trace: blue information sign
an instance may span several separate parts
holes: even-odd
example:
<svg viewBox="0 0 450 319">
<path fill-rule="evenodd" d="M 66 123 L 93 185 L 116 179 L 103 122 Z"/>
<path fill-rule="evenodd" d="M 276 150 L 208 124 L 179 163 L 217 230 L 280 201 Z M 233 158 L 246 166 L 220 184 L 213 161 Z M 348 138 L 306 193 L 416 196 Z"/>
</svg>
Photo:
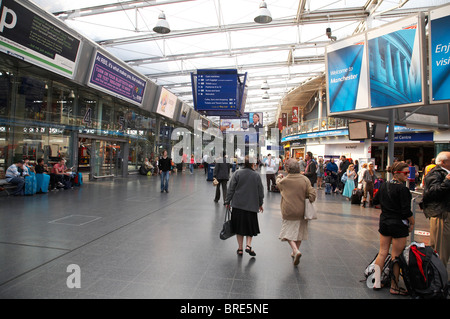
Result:
<svg viewBox="0 0 450 319">
<path fill-rule="evenodd" d="M 192 81 L 195 109 L 201 113 L 212 115 L 223 115 L 238 116 L 241 112 L 243 101 L 245 82 L 240 80 L 237 70 L 233 69 L 221 69 L 219 70 L 204 69 L 200 70 L 197 70 L 197 74 L 192 74 Z"/>
<path fill-rule="evenodd" d="M 228 110 L 237 108 L 237 73 L 233 74 L 213 74 L 199 71 L 197 74 L 197 110 Z"/>
</svg>

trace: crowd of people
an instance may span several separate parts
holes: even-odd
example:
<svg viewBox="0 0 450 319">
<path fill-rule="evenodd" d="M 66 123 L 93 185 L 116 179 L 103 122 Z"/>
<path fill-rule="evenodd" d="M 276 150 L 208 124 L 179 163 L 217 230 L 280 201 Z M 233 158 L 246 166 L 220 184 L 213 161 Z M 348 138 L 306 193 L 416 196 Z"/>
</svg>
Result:
<svg viewBox="0 0 450 319">
<path fill-rule="evenodd" d="M 5 173 L 5 178 L 6 182 L 16 187 L 15 188 L 11 195 L 15 196 L 32 195 L 25 193 L 25 188 L 27 181 L 33 183 L 32 177 L 34 176 L 43 181 L 38 188 L 37 193 L 45 193 L 49 191 L 63 189 L 68 189 L 73 188 L 74 181 L 78 178 L 71 168 L 66 167 L 66 161 L 63 157 L 53 165 L 48 165 L 44 163 L 44 159 L 42 158 L 37 159 L 36 163 L 32 164 L 28 157 L 23 160 L 19 160 L 8 167 Z M 38 178 L 45 175 L 48 178 Z M 1 188 L 0 191 L 5 189 Z M 31 180 L 27 180 L 28 177 Z"/>
<path fill-rule="evenodd" d="M 358 161 L 353 162 L 341 155 L 339 166 L 331 159 L 326 163 L 321 157 L 317 162 L 308 151 L 304 159 L 297 160 L 292 158 L 281 161 L 279 167 L 271 162 L 275 162 L 269 154 L 262 164 L 266 169 L 266 186 L 268 192 L 272 190 L 272 186 L 276 186 L 281 195 L 280 209 L 282 218 L 279 239 L 289 243 L 294 266 L 298 265 L 301 257 L 300 244 L 308 238 L 308 220 L 304 219 L 306 199 L 314 203 L 318 190 L 322 190 L 323 182 L 327 183 L 326 177 L 332 176 L 334 183 L 333 191 L 349 198 L 354 194 L 354 190 L 360 188 L 363 192 L 361 206 L 365 208 L 368 202 L 370 207 L 379 205 L 381 209 L 378 232 L 380 237 L 379 250 L 375 263 L 375 290 L 381 288 L 381 270 L 390 251 L 393 260 L 406 248 L 407 238 L 414 227 L 415 221 L 411 207 L 412 192 L 417 186 L 411 186 L 411 178 L 416 179 L 418 170 L 413 169 L 410 161 L 396 161 L 387 169 L 393 178 L 385 182 L 374 169 L 374 162 L 365 163 L 359 168 Z M 235 231 L 238 245 L 237 254 L 242 257 L 244 251 L 252 256 L 257 256 L 252 247 L 252 239 L 260 233 L 257 212 L 263 212 L 264 190 L 258 169 L 260 164 L 250 164 L 247 157 L 244 168 L 231 175 L 229 186 L 227 191 L 227 182 L 229 178 L 229 164 L 216 164 L 215 175 L 221 182 L 217 185 L 215 203 L 220 199 L 220 188 L 223 188 L 224 205 L 232 209 L 231 217 L 233 230 Z M 423 188 L 423 209 L 425 216 L 430 218 L 430 244 L 438 253 L 440 259 L 446 268 L 450 254 L 450 220 L 448 216 L 450 209 L 450 152 L 441 152 L 425 170 L 422 184 Z M 397 263 L 392 268 L 392 280 L 390 284 L 390 293 L 396 295 L 407 295 L 408 291 L 399 286 L 399 268 Z M 278 170 L 282 170 L 288 175 L 278 174 Z M 276 175 L 274 183 L 272 175 Z M 244 236 L 246 245 L 244 250 Z M 317 182 L 317 188 L 313 187 Z"/>
</svg>

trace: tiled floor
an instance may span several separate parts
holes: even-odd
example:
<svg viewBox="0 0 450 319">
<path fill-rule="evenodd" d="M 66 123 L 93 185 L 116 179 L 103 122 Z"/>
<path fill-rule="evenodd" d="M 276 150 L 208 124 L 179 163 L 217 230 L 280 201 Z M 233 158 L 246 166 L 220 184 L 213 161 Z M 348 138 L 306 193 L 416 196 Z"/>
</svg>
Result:
<svg viewBox="0 0 450 319">
<path fill-rule="evenodd" d="M 319 219 L 310 223 L 309 240 L 303 242 L 301 248 L 303 255 L 299 267 L 293 267 L 288 244 L 279 241 L 280 219 L 280 194 L 268 192 L 265 196 L 264 213 L 259 215 L 261 234 L 254 238 L 253 247 L 257 254 L 255 258 L 236 256 L 237 243 L 234 237 L 223 242 L 218 236 L 223 222 L 224 208 L 221 201 L 217 204 L 213 202 L 215 188 L 207 181 L 203 171 L 198 169 L 192 176 L 188 172 L 171 175 L 169 193 L 160 193 L 158 177 L 137 176 L 85 183 L 81 188 L 28 197 L 0 197 L 0 298 L 149 298 L 178 299 L 266 298 L 270 299 L 309 298 L 343 299 L 404 298 L 390 295 L 387 289 L 375 292 L 362 283 L 364 269 L 378 251 L 378 235 L 377 230 L 379 210 L 352 205 L 340 195 L 324 195 L 323 190 L 318 192 Z M 81 288 L 67 288 L 72 274 L 66 270 L 70 264 L 79 265 Z M 422 214 L 417 215 L 417 229 L 428 231 L 428 225 Z M 416 236 L 416 241 L 428 241 L 427 237 Z"/>
</svg>

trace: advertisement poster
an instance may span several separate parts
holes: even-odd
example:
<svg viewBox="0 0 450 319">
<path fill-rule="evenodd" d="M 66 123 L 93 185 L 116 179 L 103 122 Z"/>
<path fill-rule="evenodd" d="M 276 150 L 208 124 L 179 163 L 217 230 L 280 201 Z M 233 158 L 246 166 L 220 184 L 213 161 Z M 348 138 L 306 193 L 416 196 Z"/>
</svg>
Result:
<svg viewBox="0 0 450 319">
<path fill-rule="evenodd" d="M 368 109 L 368 88 L 365 35 L 361 35 L 337 42 L 327 47 L 326 57 L 327 65 L 328 102 L 330 113 L 344 112 L 364 109 Z"/>
<path fill-rule="evenodd" d="M 439 102 L 443 101 L 450 100 L 450 34 L 449 30 L 450 20 L 450 6 L 449 6 L 430 11 L 430 47 L 430 70 L 431 74 L 430 78 L 431 96 L 431 101 Z"/>
<path fill-rule="evenodd" d="M 93 65 L 88 85 L 96 88 L 102 91 L 113 95 L 135 104 L 142 105 L 143 97 L 146 85 L 146 80 L 137 76 L 97 51 Z"/>
<path fill-rule="evenodd" d="M 293 107 L 292 110 L 292 123 L 298 123 L 299 116 L 299 112 L 298 107 Z"/>
<path fill-rule="evenodd" d="M 424 75 L 422 69 L 423 64 L 422 60 L 421 31 L 421 27 L 418 16 L 414 16 L 372 31 L 367 32 L 369 55 L 370 85 L 370 92 L 371 106 L 374 108 L 378 107 L 395 106 L 415 104 L 423 102 L 423 83 L 422 79 Z"/>
<path fill-rule="evenodd" d="M 188 116 L 189 116 L 190 106 L 187 104 L 182 102 L 181 109 L 178 121 L 184 124 L 187 124 Z"/>
<path fill-rule="evenodd" d="M 53 72 L 69 78 L 73 78 L 76 67 L 76 62 L 81 43 L 80 39 L 64 31 L 51 22 L 15 1 L 11 0 L 2 0 L 0 3 L 0 51 Z"/>
<path fill-rule="evenodd" d="M 173 118 L 174 115 L 177 98 L 174 94 L 170 92 L 166 89 L 162 87 L 161 92 L 161 93 L 156 112 L 161 115 L 165 116 L 169 118 Z"/>
</svg>

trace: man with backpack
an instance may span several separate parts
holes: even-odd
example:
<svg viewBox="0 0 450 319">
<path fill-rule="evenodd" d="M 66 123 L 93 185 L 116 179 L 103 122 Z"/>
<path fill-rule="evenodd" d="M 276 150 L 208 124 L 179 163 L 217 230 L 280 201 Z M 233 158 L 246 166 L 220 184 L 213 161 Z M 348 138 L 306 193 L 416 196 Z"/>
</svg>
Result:
<svg viewBox="0 0 450 319">
<path fill-rule="evenodd" d="M 424 215 L 430 219 L 430 245 L 436 250 L 439 255 L 441 260 L 446 268 L 450 254 L 450 218 L 449 214 L 450 210 L 450 152 L 445 151 L 438 154 L 436 158 L 436 166 L 426 175 L 425 179 L 423 197 L 423 207 Z"/>
</svg>

